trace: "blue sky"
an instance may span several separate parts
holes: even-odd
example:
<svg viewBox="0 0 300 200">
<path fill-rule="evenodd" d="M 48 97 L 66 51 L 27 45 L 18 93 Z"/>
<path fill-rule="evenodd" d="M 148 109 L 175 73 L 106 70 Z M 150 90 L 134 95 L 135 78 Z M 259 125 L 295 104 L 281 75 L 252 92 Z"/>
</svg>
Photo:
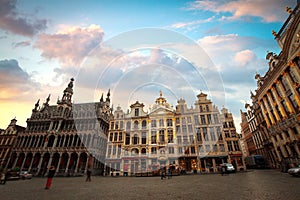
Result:
<svg viewBox="0 0 300 200">
<path fill-rule="evenodd" d="M 31 0 L 21 1 L 0 0 L 0 127 L 5 128 L 11 119 L 16 117 L 19 124 L 25 126 L 35 102 L 40 98 L 42 103 L 51 92 L 51 104 L 55 104 L 71 77 L 75 77 L 75 88 L 74 101 L 79 102 L 99 100 L 101 93 L 106 93 L 109 87 L 112 91 L 112 102 L 115 108 L 118 104 L 126 111 L 130 104 L 138 100 L 146 103 L 146 110 L 153 103 L 161 90 L 171 104 L 175 106 L 178 98 L 185 98 L 189 107 L 196 101 L 196 94 L 202 91 L 209 94 L 220 109 L 224 104 L 234 115 L 238 127 L 240 118 L 239 110 L 244 108 L 245 101 L 250 101 L 249 94 L 250 90 L 254 91 L 256 87 L 254 76 L 256 72 L 263 74 L 269 69 L 265 56 L 268 49 L 278 54 L 280 50 L 272 34 L 272 29 L 278 32 L 288 15 L 285 10 L 286 6 L 294 8 L 297 1 L 249 0 L 225 0 L 215 1 L 209 0 L 191 1 L 175 0 L 153 1 L 87 1 L 55 0 L 35 1 Z"/>
</svg>

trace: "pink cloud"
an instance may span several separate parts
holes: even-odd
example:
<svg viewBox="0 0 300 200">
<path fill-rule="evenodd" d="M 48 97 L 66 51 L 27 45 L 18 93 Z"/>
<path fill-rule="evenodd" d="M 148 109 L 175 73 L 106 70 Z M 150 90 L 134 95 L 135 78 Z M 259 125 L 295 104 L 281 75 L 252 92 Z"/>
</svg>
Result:
<svg viewBox="0 0 300 200">
<path fill-rule="evenodd" d="M 66 29 L 68 30 L 61 31 L 55 34 L 43 34 L 39 35 L 34 47 L 40 49 L 42 52 L 42 56 L 49 59 L 58 59 L 62 66 L 79 66 L 82 61 L 86 55 L 103 41 L 104 32 L 100 26 L 95 25 L 91 25 L 91 26 L 83 28 L 79 27 L 73 27 Z"/>
<path fill-rule="evenodd" d="M 289 6 L 293 7 L 296 1 L 294 3 L 290 1 L 286 0 L 281 1 L 265 0 L 246 0 L 228 1 L 224 1 L 220 2 L 209 0 L 200 0 L 192 3 L 188 8 L 190 10 L 204 10 L 213 12 L 218 13 L 231 13 L 232 15 L 228 17 L 222 16 L 221 19 L 226 20 L 226 19 L 231 20 L 236 20 L 245 17 L 249 16 L 258 17 L 262 18 L 264 22 L 270 22 L 283 21 L 286 17 L 287 14 L 285 10 L 285 6 Z"/>
<path fill-rule="evenodd" d="M 254 52 L 248 49 L 246 50 L 240 51 L 236 53 L 233 59 L 236 63 L 237 64 L 240 66 L 245 66 L 249 63 L 257 60 L 257 57 Z"/>
</svg>

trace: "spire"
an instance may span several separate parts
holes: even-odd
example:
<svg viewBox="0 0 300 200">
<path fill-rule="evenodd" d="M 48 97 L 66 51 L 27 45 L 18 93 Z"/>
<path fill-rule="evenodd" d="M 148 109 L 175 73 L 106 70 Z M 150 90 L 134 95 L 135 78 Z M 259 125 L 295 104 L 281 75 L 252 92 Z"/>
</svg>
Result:
<svg viewBox="0 0 300 200">
<path fill-rule="evenodd" d="M 40 100 L 39 98 L 35 105 L 35 109 L 34 107 L 33 111 L 37 111 L 39 106 L 39 102 Z"/>
<path fill-rule="evenodd" d="M 46 100 L 46 104 L 48 104 L 49 103 L 51 94 L 49 94 Z"/>
<path fill-rule="evenodd" d="M 105 101 L 103 99 L 103 92 L 100 99 L 100 103 L 101 102 Z"/>
<path fill-rule="evenodd" d="M 110 102 L 110 90 L 109 88 L 107 95 L 106 101 L 109 102 Z"/>
<path fill-rule="evenodd" d="M 71 105 L 72 103 L 71 101 L 73 93 L 73 86 L 74 78 L 71 78 L 67 88 L 63 91 L 63 96 L 61 100 L 57 100 L 59 101 L 56 103 L 61 104 L 67 104 Z"/>
</svg>

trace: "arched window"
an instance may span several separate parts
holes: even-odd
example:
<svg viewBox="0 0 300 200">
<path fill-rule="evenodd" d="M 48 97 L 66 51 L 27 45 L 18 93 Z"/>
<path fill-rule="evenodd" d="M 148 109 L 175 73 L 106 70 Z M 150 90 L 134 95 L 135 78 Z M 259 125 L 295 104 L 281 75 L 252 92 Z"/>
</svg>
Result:
<svg viewBox="0 0 300 200">
<path fill-rule="evenodd" d="M 142 148 L 141 152 L 142 154 L 146 154 L 146 148 Z"/>
<path fill-rule="evenodd" d="M 131 128 L 131 124 L 129 120 L 126 124 L 126 130 L 130 130 Z"/>
<path fill-rule="evenodd" d="M 143 120 L 142 123 L 142 129 L 146 129 L 147 125 L 147 124 L 146 120 Z"/>
<path fill-rule="evenodd" d="M 138 121 L 136 121 L 138 120 L 134 121 L 134 129 L 138 129 Z"/>
</svg>

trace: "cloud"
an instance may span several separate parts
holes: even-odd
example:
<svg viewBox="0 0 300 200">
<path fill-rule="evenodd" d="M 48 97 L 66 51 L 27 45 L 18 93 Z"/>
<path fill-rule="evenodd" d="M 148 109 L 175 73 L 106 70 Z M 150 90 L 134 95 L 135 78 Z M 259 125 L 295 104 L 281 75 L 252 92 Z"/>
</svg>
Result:
<svg viewBox="0 0 300 200">
<path fill-rule="evenodd" d="M 286 17 L 287 13 L 285 11 L 285 7 L 288 6 L 294 7 L 294 3 L 288 0 L 277 1 L 269 0 L 249 0 L 223 1 L 203 0 L 199 0 L 192 3 L 190 3 L 187 9 L 190 10 L 199 10 L 210 11 L 219 14 L 223 14 L 221 19 L 226 20 L 230 20 L 247 19 L 247 17 L 259 17 L 265 22 L 274 22 L 283 21 Z M 228 16 L 226 15 L 231 14 Z"/>
<path fill-rule="evenodd" d="M 30 91 L 31 92 L 38 90 L 39 90 L 40 85 L 34 81 L 30 75 L 20 67 L 18 61 L 13 59 L 9 60 L 0 60 L 0 101 L 2 101 L 19 100 L 20 97 L 21 98 L 23 102 L 25 99 L 23 95 L 27 96 L 27 99 L 30 99 L 31 95 Z"/>
<path fill-rule="evenodd" d="M 102 42 L 104 33 L 100 26 L 94 25 L 85 28 L 77 27 L 72 27 L 54 34 L 43 34 L 39 35 L 34 47 L 40 49 L 42 52 L 42 56 L 49 59 L 58 59 L 62 66 L 79 66 L 85 56 Z"/>
<path fill-rule="evenodd" d="M 24 47 L 32 45 L 31 44 L 31 42 L 29 41 L 21 41 L 23 42 L 14 43 L 12 44 L 14 48 L 20 47 Z"/>
<path fill-rule="evenodd" d="M 257 57 L 254 52 L 248 49 L 245 50 L 241 51 L 240 51 L 236 53 L 233 59 L 237 65 L 244 66 L 245 66 L 252 61 L 258 60 L 257 59 Z"/>
<path fill-rule="evenodd" d="M 208 19 L 198 20 L 187 22 L 181 22 L 175 23 L 170 26 L 170 28 L 181 29 L 186 29 L 191 30 L 196 28 L 201 24 L 207 23 L 213 21 L 213 19 L 216 17 L 212 16 L 214 17 L 206 18 Z"/>
<path fill-rule="evenodd" d="M 12 33 L 21 35 L 26 36 L 33 36 L 47 28 L 47 20 L 45 19 L 39 19 L 31 17 L 30 17 L 24 14 L 22 14 L 16 9 L 16 5 L 17 1 L 15 0 L 0 0 L 0 28 L 4 30 Z"/>
</svg>

